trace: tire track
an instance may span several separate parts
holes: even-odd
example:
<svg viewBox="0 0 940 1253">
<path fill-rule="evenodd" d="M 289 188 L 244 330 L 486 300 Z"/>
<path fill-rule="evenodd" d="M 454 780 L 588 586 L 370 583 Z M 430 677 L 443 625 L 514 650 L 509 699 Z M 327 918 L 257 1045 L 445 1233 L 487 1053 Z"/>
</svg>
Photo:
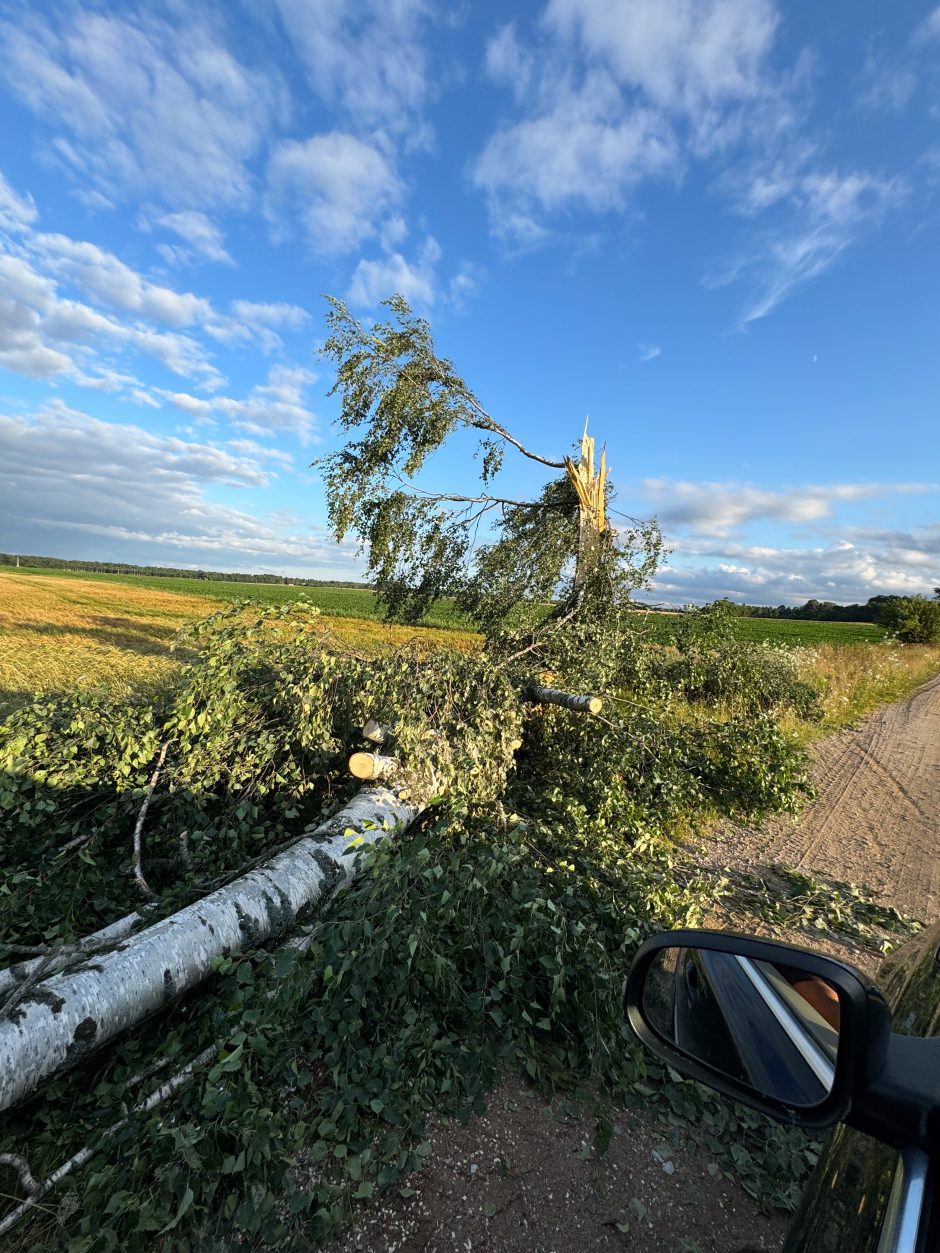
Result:
<svg viewBox="0 0 940 1253">
<path fill-rule="evenodd" d="M 779 862 L 873 888 L 882 903 L 931 923 L 940 917 L 940 674 L 901 701 L 876 711 L 856 727 L 844 730 L 813 747 L 811 776 L 819 794 L 795 824 L 790 818 L 774 818 L 758 828 L 721 826 L 709 841 L 707 863 L 746 871 Z"/>
</svg>

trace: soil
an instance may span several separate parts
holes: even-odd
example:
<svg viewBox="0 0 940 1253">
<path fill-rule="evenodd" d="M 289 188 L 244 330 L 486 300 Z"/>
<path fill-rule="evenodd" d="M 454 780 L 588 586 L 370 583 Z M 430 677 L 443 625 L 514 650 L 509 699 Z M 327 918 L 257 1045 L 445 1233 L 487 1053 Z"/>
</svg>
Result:
<svg viewBox="0 0 940 1253">
<path fill-rule="evenodd" d="M 426 1168 L 408 1180 L 414 1196 L 386 1196 L 358 1211 L 354 1225 L 329 1247 L 329 1253 L 601 1253 L 629 1250 L 645 1253 L 736 1253 L 780 1250 L 789 1220 L 784 1216 L 761 1214 L 755 1202 L 696 1146 L 646 1110 L 612 1114 L 614 1131 L 603 1154 L 594 1149 L 596 1121 L 570 1102 L 558 1099 L 547 1107 L 536 1091 L 509 1077 L 489 1096 L 487 1113 L 464 1124 L 450 1121 L 431 1124 L 432 1153 Z"/>
<path fill-rule="evenodd" d="M 847 728 L 813 747 L 812 778 L 819 795 L 798 820 L 777 817 L 758 828 L 719 827 L 708 842 L 706 864 L 761 873 L 780 863 L 872 888 L 879 902 L 928 924 L 940 920 L 940 679 L 938 675 L 905 699 L 877 711 L 852 728 Z"/>
<path fill-rule="evenodd" d="M 789 1218 L 766 1213 L 693 1142 L 688 1143 L 649 1109 L 610 1114 L 616 1129 L 603 1155 L 594 1150 L 594 1120 L 560 1100 L 546 1107 L 537 1093 L 510 1077 L 489 1096 L 487 1113 L 467 1124 L 440 1122 L 429 1128 L 433 1150 L 426 1168 L 409 1180 L 414 1195 L 384 1197 L 359 1209 L 354 1224 L 329 1246 L 330 1253 L 474 1253 L 587 1253 L 629 1249 L 641 1253 L 731 1253 L 781 1249 Z M 704 860 L 713 867 L 770 877 L 775 863 L 874 888 L 880 903 L 930 923 L 940 917 L 940 675 L 907 697 L 813 747 L 812 775 L 819 796 L 797 821 L 776 818 L 758 829 L 722 826 L 709 839 Z M 792 930 L 780 936 L 845 956 L 873 972 L 879 959 L 871 952 L 851 952 L 835 938 L 793 935 Z M 770 934 L 772 929 L 731 912 L 711 924 Z"/>
</svg>

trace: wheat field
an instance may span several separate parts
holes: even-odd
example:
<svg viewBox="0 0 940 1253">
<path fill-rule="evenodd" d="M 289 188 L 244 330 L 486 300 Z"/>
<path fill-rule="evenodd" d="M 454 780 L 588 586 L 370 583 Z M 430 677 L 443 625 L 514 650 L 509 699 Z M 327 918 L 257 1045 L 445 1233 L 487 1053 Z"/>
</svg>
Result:
<svg viewBox="0 0 940 1253">
<path fill-rule="evenodd" d="M 206 598 L 113 582 L 58 576 L 19 575 L 14 569 L 0 572 L 0 708 L 16 706 L 36 692 L 58 693 L 77 688 L 99 688 L 115 696 L 151 690 L 173 680 L 186 657 L 170 650 L 180 627 L 221 607 Z M 432 647 L 474 647 L 478 638 L 468 633 L 435 628 L 393 626 L 368 620 L 322 615 L 321 627 L 340 643 L 357 651 L 372 652 L 416 640 Z"/>
</svg>

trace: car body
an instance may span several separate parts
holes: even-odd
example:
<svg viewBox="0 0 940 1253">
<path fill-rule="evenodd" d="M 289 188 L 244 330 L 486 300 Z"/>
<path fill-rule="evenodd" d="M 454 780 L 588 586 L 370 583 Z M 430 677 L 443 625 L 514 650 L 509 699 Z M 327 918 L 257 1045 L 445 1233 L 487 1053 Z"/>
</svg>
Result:
<svg viewBox="0 0 940 1253">
<path fill-rule="evenodd" d="M 940 1250 L 940 924 L 936 924 L 897 949 L 884 961 L 877 985 L 848 964 L 795 946 L 720 932 L 682 931 L 655 935 L 640 948 L 627 981 L 625 1008 L 629 1023 L 644 1042 L 674 1068 L 784 1122 L 809 1128 L 835 1127 L 812 1176 L 788 1237 L 785 1253 L 930 1253 Z"/>
<path fill-rule="evenodd" d="M 846 1125 L 839 1125 L 834 1131 L 808 1185 L 785 1246 L 785 1253 L 872 1253 L 878 1250 L 892 1186 L 899 1164 L 899 1150 Z M 917 1037 L 940 1037 L 940 922 L 900 946 L 885 959 L 878 973 L 878 983 L 892 1012 L 892 1029 L 899 1034 Z M 940 1196 L 930 1204 L 921 1224 L 924 1250 L 940 1245 Z M 940 1178 L 940 1141 L 934 1151 L 934 1176 Z"/>
</svg>

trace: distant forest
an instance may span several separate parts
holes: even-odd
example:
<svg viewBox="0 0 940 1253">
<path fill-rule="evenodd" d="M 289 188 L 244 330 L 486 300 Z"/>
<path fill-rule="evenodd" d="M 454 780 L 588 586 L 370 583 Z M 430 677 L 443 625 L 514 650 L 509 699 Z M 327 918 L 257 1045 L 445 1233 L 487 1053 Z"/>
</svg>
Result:
<svg viewBox="0 0 940 1253">
<path fill-rule="evenodd" d="M 19 565 L 37 568 L 64 569 L 96 573 L 124 574 L 154 577 L 180 577 L 218 581 L 320 587 L 366 588 L 366 583 L 347 580 L 327 580 L 284 576 L 270 573 L 256 574 L 233 572 L 224 572 L 157 566 L 143 566 L 111 561 L 70 560 L 53 557 L 20 554 L 0 553 L 0 566 L 14 566 Z"/>
<path fill-rule="evenodd" d="M 743 604 L 726 599 L 718 602 L 729 611 L 739 616 L 763 618 L 858 622 L 877 622 L 876 615 L 880 607 L 898 598 L 886 595 L 875 595 L 863 604 L 841 604 L 811 599 L 799 606 L 764 606 Z"/>
</svg>

